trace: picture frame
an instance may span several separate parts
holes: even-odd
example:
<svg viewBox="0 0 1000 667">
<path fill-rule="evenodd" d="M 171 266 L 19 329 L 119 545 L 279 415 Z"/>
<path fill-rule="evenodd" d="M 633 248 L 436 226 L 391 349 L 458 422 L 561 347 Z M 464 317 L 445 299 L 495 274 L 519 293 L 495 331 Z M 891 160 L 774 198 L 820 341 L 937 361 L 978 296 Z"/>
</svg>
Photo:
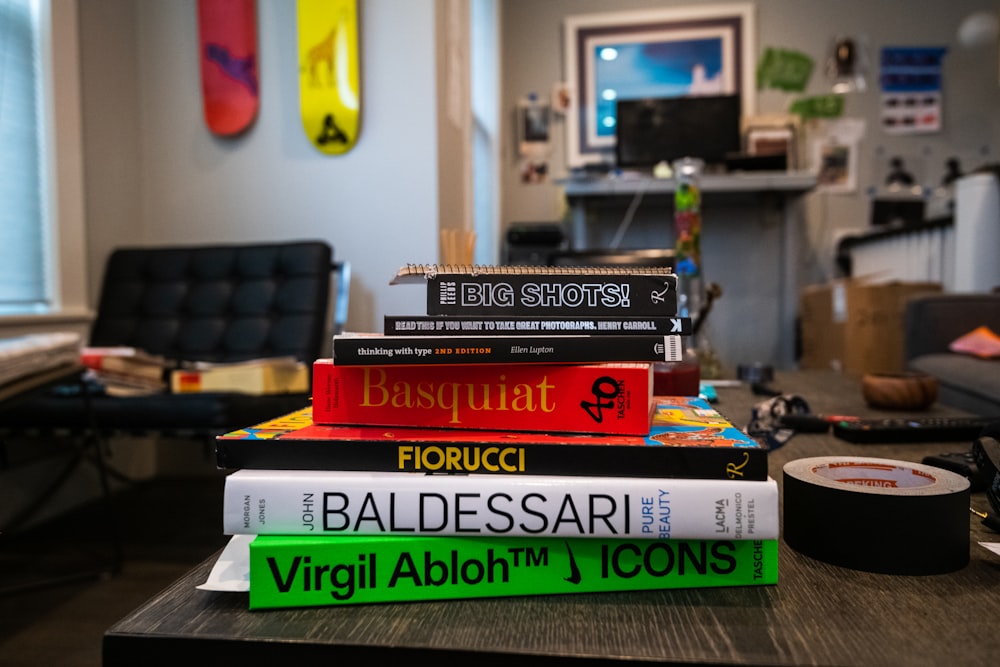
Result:
<svg viewBox="0 0 1000 667">
<path fill-rule="evenodd" d="M 614 156 L 614 110 L 616 100 L 695 94 L 740 94 L 743 115 L 752 115 L 755 110 L 755 12 L 751 2 L 702 6 L 678 7 L 569 16 L 564 21 L 565 79 L 575 93 L 565 118 L 567 167 L 608 161 Z"/>
<path fill-rule="evenodd" d="M 783 155 L 786 157 L 787 169 L 791 171 L 799 168 L 801 162 L 799 137 L 800 131 L 798 124 L 792 118 L 770 117 L 751 117 L 746 119 L 743 130 L 744 152 L 749 156 Z"/>
</svg>

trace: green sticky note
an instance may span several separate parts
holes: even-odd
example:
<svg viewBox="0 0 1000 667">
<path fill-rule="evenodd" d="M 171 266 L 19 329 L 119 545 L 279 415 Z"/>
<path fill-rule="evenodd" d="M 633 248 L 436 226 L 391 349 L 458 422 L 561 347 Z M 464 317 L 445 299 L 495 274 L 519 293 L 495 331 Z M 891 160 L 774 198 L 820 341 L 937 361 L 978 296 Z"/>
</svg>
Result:
<svg viewBox="0 0 1000 667">
<path fill-rule="evenodd" d="M 767 48 L 760 61 L 757 70 L 757 89 L 776 89 L 788 92 L 801 92 L 805 90 L 813 70 L 814 62 L 811 57 L 803 53 L 786 49 Z"/>
<path fill-rule="evenodd" d="M 791 105 L 790 112 L 800 116 L 804 119 L 821 118 L 836 118 L 842 116 L 844 108 L 844 98 L 840 95 L 826 95 L 803 98 L 797 100 Z"/>
</svg>

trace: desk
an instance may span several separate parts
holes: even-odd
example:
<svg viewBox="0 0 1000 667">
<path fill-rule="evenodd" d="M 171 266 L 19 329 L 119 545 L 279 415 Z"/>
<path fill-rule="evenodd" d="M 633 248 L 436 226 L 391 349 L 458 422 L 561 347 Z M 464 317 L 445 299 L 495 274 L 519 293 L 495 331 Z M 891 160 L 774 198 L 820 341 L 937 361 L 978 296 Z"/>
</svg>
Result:
<svg viewBox="0 0 1000 667">
<path fill-rule="evenodd" d="M 802 172 L 749 172 L 718 175 L 709 173 L 701 178 L 703 226 L 702 249 L 706 280 L 719 283 L 724 295 L 715 305 L 707 323 L 707 335 L 729 368 L 754 362 L 772 364 L 788 370 L 794 366 L 795 322 L 799 292 L 800 235 L 804 220 L 802 196 L 816 185 L 816 175 Z M 593 247 L 673 247 L 675 243 L 672 220 L 674 180 L 635 176 L 567 180 L 562 182 L 571 210 L 570 246 L 574 249 Z"/>
<path fill-rule="evenodd" d="M 109 629 L 104 638 L 104 665 L 260 664 L 398 664 L 410 660 L 428 664 L 522 665 L 531 664 L 566 665 L 578 658 L 605 664 L 638 661 L 762 665 L 993 665 L 1000 647 L 996 625 L 1000 615 L 1000 559 L 976 543 L 1000 539 L 973 520 L 970 565 L 955 573 L 921 577 L 878 575 L 845 569 L 810 559 L 780 543 L 780 584 L 768 587 L 489 599 L 249 612 L 246 595 L 194 590 L 204 580 L 213 561 L 207 561 Z M 853 445 L 822 434 L 800 434 L 771 455 L 770 468 L 780 485 L 782 465 L 792 459 L 817 455 L 852 454 L 919 461 L 925 454 L 964 450 L 970 443 L 907 445 Z M 857 384 L 831 372 L 778 373 L 776 387 L 804 396 L 816 413 L 880 415 L 863 407 Z M 720 388 L 718 409 L 742 426 L 758 399 L 745 388 Z M 974 506 L 988 508 L 983 493 L 973 495 Z M 913 535 L 913 548 L 920 548 L 920 535 Z M 948 414 L 941 407 L 930 414 Z"/>
</svg>

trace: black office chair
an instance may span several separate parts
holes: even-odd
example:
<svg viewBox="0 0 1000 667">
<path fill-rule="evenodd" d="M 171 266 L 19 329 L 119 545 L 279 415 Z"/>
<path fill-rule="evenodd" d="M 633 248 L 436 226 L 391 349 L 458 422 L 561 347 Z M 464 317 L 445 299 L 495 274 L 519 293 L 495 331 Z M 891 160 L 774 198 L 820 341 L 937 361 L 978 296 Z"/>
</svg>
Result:
<svg viewBox="0 0 1000 667">
<path fill-rule="evenodd" d="M 346 297 L 349 287 L 349 264 L 333 262 L 333 249 L 323 240 L 233 245 L 154 247 L 118 249 L 111 254 L 106 267 L 96 317 L 89 340 L 91 346 L 130 346 L 177 361 L 231 362 L 278 356 L 292 356 L 310 365 L 324 354 L 330 329 L 331 274 L 336 273 L 338 293 L 333 331 L 341 330 L 346 313 Z M 0 428 L 33 427 L 85 429 L 93 424 L 105 432 L 120 431 L 212 436 L 286 414 L 309 404 L 310 392 L 261 396 L 237 393 L 159 394 L 127 397 L 92 395 L 89 408 L 81 397 L 63 390 L 20 405 L 16 411 L 0 412 Z"/>
</svg>

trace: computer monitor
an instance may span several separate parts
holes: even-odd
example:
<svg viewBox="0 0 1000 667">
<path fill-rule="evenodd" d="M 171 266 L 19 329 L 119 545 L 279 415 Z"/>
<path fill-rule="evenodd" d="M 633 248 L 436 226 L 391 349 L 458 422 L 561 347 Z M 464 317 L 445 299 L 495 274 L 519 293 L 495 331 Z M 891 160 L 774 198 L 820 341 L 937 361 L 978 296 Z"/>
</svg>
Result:
<svg viewBox="0 0 1000 667">
<path fill-rule="evenodd" d="M 688 96 L 618 100 L 616 112 L 616 166 L 621 167 L 650 167 L 662 161 L 671 161 L 684 157 L 700 158 L 708 165 L 723 164 L 727 154 L 741 152 L 741 107 L 739 95 Z"/>
</svg>

